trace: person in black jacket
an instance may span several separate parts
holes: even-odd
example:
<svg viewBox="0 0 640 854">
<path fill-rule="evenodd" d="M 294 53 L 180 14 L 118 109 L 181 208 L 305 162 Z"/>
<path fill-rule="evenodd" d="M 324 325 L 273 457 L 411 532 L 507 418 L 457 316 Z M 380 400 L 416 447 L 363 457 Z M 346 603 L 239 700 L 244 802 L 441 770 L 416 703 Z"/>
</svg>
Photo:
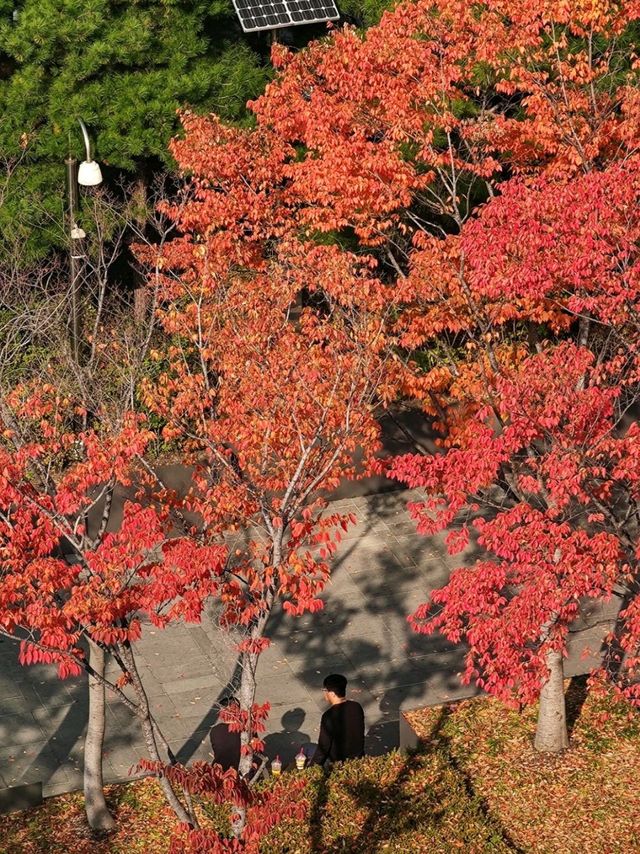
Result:
<svg viewBox="0 0 640 854">
<path fill-rule="evenodd" d="M 334 763 L 364 756 L 364 713 L 360 703 L 346 699 L 347 678 L 340 674 L 331 674 L 325 678 L 323 683 L 325 699 L 331 704 L 322 716 L 318 744 L 311 758 L 310 765 L 323 765 L 328 761 Z"/>
<path fill-rule="evenodd" d="M 220 764 L 225 772 L 230 768 L 238 769 L 241 752 L 241 737 L 240 732 L 234 732 L 230 730 L 227 723 L 220 721 L 210 729 L 210 739 L 215 763 Z M 239 704 L 235 697 L 224 697 L 219 704 L 221 709 L 229 707 L 237 708 Z"/>
</svg>

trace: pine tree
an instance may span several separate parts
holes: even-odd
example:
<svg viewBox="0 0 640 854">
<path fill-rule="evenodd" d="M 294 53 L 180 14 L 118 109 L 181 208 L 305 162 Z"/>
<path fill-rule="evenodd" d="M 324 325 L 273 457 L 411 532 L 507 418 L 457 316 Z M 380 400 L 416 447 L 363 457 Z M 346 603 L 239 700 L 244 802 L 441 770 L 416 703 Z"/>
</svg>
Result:
<svg viewBox="0 0 640 854">
<path fill-rule="evenodd" d="M 17 158 L 26 151 L 8 189 L 0 217 L 0 241 L 24 240 L 35 255 L 61 240 L 65 172 L 63 162 L 68 155 L 84 156 L 77 120 L 80 116 L 89 126 L 99 161 L 107 166 L 107 175 L 116 181 L 122 171 L 145 177 L 171 162 L 166 145 L 177 130 L 176 109 L 186 104 L 203 113 L 212 110 L 235 122 L 244 118 L 246 101 L 263 89 L 268 74 L 259 56 L 242 35 L 230 3 L 220 0 L 102 0 L 0 0 L 0 159 Z"/>
</svg>

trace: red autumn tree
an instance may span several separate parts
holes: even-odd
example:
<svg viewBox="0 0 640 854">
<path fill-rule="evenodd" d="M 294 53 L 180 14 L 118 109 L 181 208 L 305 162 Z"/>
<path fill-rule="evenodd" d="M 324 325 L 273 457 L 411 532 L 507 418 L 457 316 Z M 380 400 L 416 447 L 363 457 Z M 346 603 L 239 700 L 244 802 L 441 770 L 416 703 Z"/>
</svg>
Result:
<svg viewBox="0 0 640 854">
<path fill-rule="evenodd" d="M 320 230 L 351 229 L 364 244 L 386 238 L 384 260 L 389 272 L 405 262 L 413 234 L 455 232 L 477 203 L 491 196 L 500 182 L 513 173 L 566 175 L 591 169 L 634 150 L 640 103 L 633 40 L 639 12 L 636 2 L 569 3 L 517 3 L 512 0 L 492 0 L 478 5 L 454 0 L 402 3 L 363 35 L 349 28 L 296 54 L 275 47 L 273 60 L 283 71 L 254 105 L 259 128 L 276 130 L 284 152 L 288 141 L 296 150 L 284 174 L 291 183 L 290 194 L 304 204 L 299 218 L 308 228 Z"/>
<path fill-rule="evenodd" d="M 408 483 L 420 484 L 445 502 L 434 519 L 426 515 L 425 532 L 450 524 L 461 507 L 478 503 L 465 482 L 501 492 L 500 506 L 529 499 L 514 482 L 506 454 L 498 466 L 485 445 L 491 432 L 509 422 L 499 395 L 520 400 L 524 420 L 545 424 L 549 409 L 565 412 L 547 446 L 530 426 L 533 448 L 526 445 L 526 433 L 515 443 L 515 456 L 556 455 L 554 443 L 574 442 L 588 458 L 592 430 L 578 421 L 601 392 L 612 407 L 596 420 L 598 436 L 617 438 L 636 369 L 616 353 L 614 341 L 627 348 L 627 317 L 611 308 L 624 301 L 635 230 L 626 206 L 635 204 L 633 196 L 612 201 L 617 226 L 602 239 L 600 219 L 609 217 L 608 188 L 628 175 L 607 169 L 635 151 L 638 122 L 638 68 L 632 44 L 640 10 L 635 2 L 580 4 L 489 2 L 478 5 L 441 1 L 401 5 L 362 37 L 350 30 L 295 56 L 279 49 L 275 56 L 283 71 L 255 106 L 259 128 L 275 130 L 296 152 L 285 173 L 290 197 L 300 200 L 299 229 L 352 231 L 360 246 L 377 258 L 380 279 L 396 283 L 394 298 L 405 302 L 395 331 L 407 357 L 406 391 L 420 400 L 427 415 L 437 420 L 449 451 L 443 460 L 402 460 L 394 472 Z M 503 586 L 476 594 L 468 574 L 459 576 L 456 599 L 438 625 L 459 639 L 467 631 L 465 600 L 486 635 L 468 670 L 504 696 L 515 686 L 520 699 L 533 699 L 542 684 L 555 698 L 559 726 L 551 739 L 539 731 L 538 746 L 557 747 L 563 740 L 558 664 L 567 629 L 582 595 L 605 596 L 625 581 L 635 518 L 628 503 L 620 517 L 618 470 L 613 463 L 623 444 L 610 451 L 605 524 L 585 501 L 577 518 L 539 474 L 541 501 L 523 528 L 522 550 L 502 554 L 501 570 L 529 559 L 529 575 L 509 575 Z M 506 632 L 499 674 L 487 681 L 493 650 L 486 639 L 500 627 Z M 554 245 L 565 262 L 553 281 L 557 292 L 540 292 Z M 557 372 L 557 384 L 534 391 L 525 381 L 548 364 Z M 499 609 L 508 602 L 520 603 L 530 623 L 510 622 Z M 482 222 L 493 222 L 493 229 L 465 223 L 477 204 L 490 199 Z M 635 640 L 620 624 L 627 665 L 633 662 Z M 520 253 L 525 236 L 545 237 L 523 262 Z M 530 550 L 544 536 L 559 543 L 551 555 Z M 583 570 L 595 553 L 591 575 L 580 580 L 568 570 L 574 564 Z M 633 625 L 635 609 L 630 603 L 621 618 L 627 628 Z M 501 612 L 499 622 L 481 622 L 493 607 Z M 544 598 L 566 573 L 562 593 Z M 612 331 L 605 347 L 600 338 L 604 323 Z M 578 176 L 604 170 L 591 184 Z M 486 542 L 496 543 L 491 522 L 487 523 Z M 539 174 L 558 186 L 530 183 Z M 524 178 L 507 186 L 502 183 L 515 173 Z M 411 355 L 421 348 L 420 371 Z M 546 681 L 547 664 L 553 665 L 554 679 Z M 598 305 L 590 291 L 603 296 Z"/>
<path fill-rule="evenodd" d="M 369 266 L 371 259 L 299 239 L 295 226 L 298 201 L 289 196 L 285 174 L 294 151 L 270 132 L 225 129 L 216 120 L 184 116 L 185 139 L 174 143 L 173 152 L 182 169 L 191 175 L 194 199 L 180 211 L 168 211 L 184 236 L 164 247 L 160 261 L 165 278 L 159 317 L 169 345 L 154 352 L 162 370 L 144 385 L 144 402 L 163 423 L 163 439 L 179 448 L 182 459 L 194 465 L 194 483 L 185 506 L 199 518 L 192 535 L 204 543 L 219 543 L 235 532 L 235 541 L 220 590 L 222 624 L 236 634 L 241 674 L 237 692 L 243 718 L 241 772 L 250 770 L 253 750 L 259 747 L 265 708 L 254 705 L 259 654 L 268 646 L 267 623 L 275 607 L 294 615 L 323 607 L 319 596 L 328 580 L 331 556 L 350 517 L 325 511 L 323 493 L 366 472 L 379 443 L 373 404 L 383 396 L 388 372 L 382 332 L 388 298 Z"/>
<path fill-rule="evenodd" d="M 543 685 L 536 745 L 552 751 L 567 747 L 562 675 L 568 630 L 586 599 L 609 599 L 614 592 L 624 597 L 607 664 L 610 678 L 633 700 L 638 702 L 637 544 L 639 448 L 637 423 L 628 416 L 638 398 L 639 296 L 638 263 L 640 160 L 636 158 L 560 183 L 549 178 L 529 185 L 516 179 L 454 238 L 433 243 L 417 253 L 406 286 L 416 299 L 405 335 L 415 344 L 441 335 L 443 328 L 467 341 L 454 358 L 419 379 L 423 392 L 438 398 L 444 453 L 430 458 L 408 456 L 395 461 L 392 473 L 407 484 L 423 487 L 430 498 L 413 509 L 420 530 L 427 535 L 460 521 L 448 540 L 453 552 L 467 545 L 469 524 L 459 515 L 486 505 L 491 517 L 472 522 L 488 558 L 454 572 L 449 583 L 412 617 L 418 631 L 441 631 L 452 640 L 465 639 L 469 645 L 465 675 L 504 699 L 524 703 L 534 700 Z"/>
<path fill-rule="evenodd" d="M 88 676 L 88 716 L 84 755 L 85 805 L 90 826 L 103 830 L 114 826 L 102 792 L 102 749 L 105 727 L 105 686 L 116 693 L 138 719 L 152 756 L 170 757 L 137 673 L 132 642 L 138 637 L 145 617 L 163 625 L 167 620 L 199 618 L 202 601 L 210 593 L 226 555 L 178 539 L 169 510 L 153 500 L 154 485 L 140 459 L 151 438 L 144 416 L 134 413 L 136 387 L 154 330 L 153 317 L 132 319 L 125 291 L 118 286 L 115 262 L 130 234 L 144 241 L 143 211 L 135 192 L 125 187 L 119 200 L 101 190 L 84 199 L 83 210 L 86 234 L 72 287 L 62 261 L 37 268 L 25 266 L 20 247 L 6 247 L 0 265 L 0 459 L 0 631 L 20 641 L 22 663 L 55 663 L 63 677 L 85 670 Z M 163 241 L 171 228 L 161 217 L 149 216 L 157 239 Z M 121 671 L 120 679 L 105 680 L 105 660 L 113 656 Z M 162 784 L 180 818 L 188 815 L 167 783 Z"/>
<path fill-rule="evenodd" d="M 514 515 L 503 524 L 522 528 L 521 548 L 501 556 L 503 571 L 529 560 L 530 574 L 509 577 L 495 605 L 490 594 L 474 606 L 478 621 L 491 602 L 500 609 L 504 600 L 526 604 L 526 589 L 534 616 L 519 628 L 524 664 L 512 644 L 497 676 L 486 684 L 503 695 L 513 686 L 530 700 L 554 669 L 580 596 L 606 596 L 627 572 L 615 523 L 602 524 L 583 500 L 578 518 L 541 469 L 535 493 L 544 496 L 537 504 L 514 478 L 507 458 L 496 469 L 495 457 L 487 452 L 490 430 L 506 431 L 510 416 L 500 403 L 520 400 L 527 420 L 547 431 L 543 437 L 520 422 L 508 433 L 516 459 L 557 456 L 556 443 L 572 442 L 587 461 L 592 430 L 579 421 L 601 393 L 609 408 L 597 419 L 597 435 L 617 440 L 621 420 L 615 401 L 628 399 L 628 370 L 611 342 L 625 339 L 628 320 L 609 306 L 592 306 L 591 288 L 620 301 L 626 285 L 626 229 L 630 228 L 623 198 L 614 204 L 616 228 L 598 243 L 591 228 L 594 209 L 610 216 L 601 194 L 615 181 L 615 163 L 625 161 L 635 150 L 639 103 L 638 65 L 631 49 L 640 11 L 636 2 L 518 3 L 492 0 L 479 5 L 443 0 L 402 4 L 363 36 L 348 28 L 296 54 L 274 48 L 274 60 L 281 72 L 254 106 L 256 127 L 248 132 L 225 128 L 216 121 L 185 116 L 186 138 L 173 146 L 180 166 L 194 177 L 195 203 L 174 219 L 184 234 L 162 257 L 165 269 L 179 272 L 178 282 L 167 277 L 164 329 L 175 336 L 171 370 L 150 390 L 150 402 L 167 419 L 169 437 L 181 435 L 192 442 L 195 463 L 208 456 L 195 504 L 212 532 L 259 514 L 267 532 L 267 546 L 255 546 L 249 561 L 239 554 L 240 585 L 229 592 L 231 600 L 248 588 L 259 609 L 231 609 L 251 625 L 251 650 L 258 651 L 264 616 L 271 610 L 274 565 L 281 561 L 274 501 L 290 499 L 288 480 L 302 475 L 310 452 L 333 447 L 313 426 L 327 423 L 307 397 L 316 385 L 324 394 L 332 378 L 342 378 L 337 352 L 393 353 L 392 377 L 377 369 L 380 398 L 393 397 L 403 361 L 404 393 L 420 399 L 427 415 L 438 420 L 448 453 L 434 460 L 402 460 L 394 472 L 408 481 L 444 495 L 448 507 L 436 519 L 446 526 L 476 490 L 442 487 L 456 463 L 485 491 L 499 488 Z M 553 279 L 555 292 L 537 290 L 554 246 L 572 260 Z M 556 386 L 526 387 L 542 368 L 558 371 Z M 545 234 L 548 240 L 522 260 L 520 237 Z M 571 577 L 570 565 L 584 566 L 597 553 L 591 579 Z M 488 201 L 486 213 L 476 222 L 467 223 L 476 206 Z M 488 251 L 515 239 L 512 255 Z M 284 543 L 293 514 L 281 512 Z M 560 598 L 544 597 L 561 576 Z M 606 345 L 599 340 L 604 323 L 612 331 Z M 550 410 L 566 413 L 551 429 Z M 466 622 L 451 628 L 453 636 L 466 633 Z M 605 471 L 615 471 L 612 445 Z M 626 609 L 626 625 L 632 625 L 633 605 Z M 460 582 L 458 607 L 462 608 L 465 585 Z M 496 542 L 488 522 L 485 542 Z M 483 667 L 488 663 L 487 647 L 479 654 Z M 556 539 L 551 556 L 541 547 Z M 308 498 L 322 480 L 311 479 Z M 267 588 L 253 574 L 257 563 Z M 322 373 L 312 367 L 322 353 Z M 549 207 L 557 196 L 565 208 Z M 274 479 L 271 463 L 281 464 Z"/>
<path fill-rule="evenodd" d="M 140 418 L 131 415 L 114 424 L 103 418 L 99 426 L 72 430 L 73 416 L 83 415 L 63 391 L 46 384 L 30 382 L 0 400 L 3 443 L 0 452 L 0 541 L 2 549 L 0 572 L 0 633 L 20 641 L 20 661 L 24 664 L 56 664 L 61 679 L 86 671 L 89 677 L 90 709 L 85 755 L 85 796 L 90 823 L 105 830 L 111 823 L 102 793 L 102 752 L 105 686 L 115 693 L 139 721 L 152 760 L 159 761 L 169 750 L 155 719 L 137 670 L 132 642 L 139 639 L 144 618 L 161 627 L 176 619 L 199 621 L 205 598 L 215 591 L 217 578 L 225 564 L 225 549 L 197 546 L 192 540 L 170 536 L 171 520 L 142 494 L 124 504 L 123 519 L 116 532 L 108 530 L 114 496 L 126 489 L 145 491 L 139 460 L 152 436 Z M 166 795 L 182 822 L 190 817 L 167 781 L 162 780 Z M 111 655 L 122 669 L 118 681 L 105 678 L 105 655 Z M 100 516 L 90 524 L 90 514 L 100 508 Z M 133 698 L 122 689 L 130 684 Z"/>
</svg>

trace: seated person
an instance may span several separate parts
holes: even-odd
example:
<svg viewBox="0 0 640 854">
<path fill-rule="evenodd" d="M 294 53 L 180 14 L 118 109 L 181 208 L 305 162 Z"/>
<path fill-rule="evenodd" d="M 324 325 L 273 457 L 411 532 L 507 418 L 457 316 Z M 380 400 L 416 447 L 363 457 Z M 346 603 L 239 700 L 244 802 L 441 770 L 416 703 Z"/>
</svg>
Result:
<svg viewBox="0 0 640 854">
<path fill-rule="evenodd" d="M 241 752 L 241 733 L 231 731 L 227 723 L 220 721 L 210 729 L 210 739 L 214 757 L 213 761 L 221 766 L 225 772 L 230 768 L 238 769 Z M 220 702 L 220 708 L 237 707 L 239 702 L 233 697 L 225 697 Z"/>
<path fill-rule="evenodd" d="M 346 699 L 347 678 L 340 674 L 330 674 L 323 681 L 325 699 L 330 703 L 330 707 L 322 715 L 318 744 L 311 758 L 311 765 L 323 765 L 328 761 L 335 763 L 348 759 L 362 757 L 364 753 L 364 711 L 358 702 Z"/>
</svg>

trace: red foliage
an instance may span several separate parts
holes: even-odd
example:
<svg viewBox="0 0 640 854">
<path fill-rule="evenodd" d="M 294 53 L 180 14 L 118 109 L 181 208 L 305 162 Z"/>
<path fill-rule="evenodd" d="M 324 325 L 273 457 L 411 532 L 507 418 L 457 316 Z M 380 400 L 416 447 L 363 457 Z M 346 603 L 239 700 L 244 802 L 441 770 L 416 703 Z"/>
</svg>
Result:
<svg viewBox="0 0 640 854">
<path fill-rule="evenodd" d="M 170 520 L 163 509 L 149 505 L 142 495 L 124 504 L 122 520 L 116 532 L 94 520 L 88 526 L 88 515 L 101 499 L 110 502 L 113 492 L 124 487 L 144 488 L 144 472 L 137 464 L 151 436 L 142 418 L 130 416 L 112 432 L 101 426 L 78 431 L 69 428 L 68 417 L 73 405 L 46 383 L 18 388 L 4 400 L 5 412 L 11 412 L 10 422 L 20 421 L 21 434 L 17 437 L 8 422 L 3 424 L 5 443 L 0 452 L 0 546 L 3 554 L 0 569 L 0 632 L 21 638 L 20 659 L 22 664 L 56 663 L 60 677 L 77 675 L 86 662 L 79 640 L 84 635 L 106 648 L 138 639 L 145 617 L 159 626 L 178 618 L 199 621 L 205 598 L 216 591 L 227 553 L 222 546 L 201 546 L 190 538 L 170 538 Z"/>
<path fill-rule="evenodd" d="M 442 432 L 443 455 L 399 459 L 390 471 L 405 483 L 425 489 L 428 501 L 414 509 L 420 530 L 429 534 L 451 525 L 460 513 L 493 503 L 494 519 L 478 526 L 481 546 L 498 558 L 458 572 L 434 600 L 435 612 L 421 609 L 415 623 L 471 642 L 466 678 L 479 678 L 495 693 L 531 700 L 545 674 L 544 651 L 563 647 L 581 598 L 608 596 L 636 574 L 636 430 L 623 419 L 638 389 L 638 206 L 640 167 L 635 151 L 640 112 L 637 59 L 627 47 L 640 14 L 638 3 L 619 0 L 597 4 L 497 2 L 426 1 L 402 4 L 362 36 L 349 27 L 295 55 L 277 46 L 272 55 L 281 72 L 254 106 L 256 131 L 222 131 L 214 122 L 215 152 L 195 153 L 188 139 L 194 125 L 199 143 L 208 133 L 200 121 L 187 116 L 187 140 L 174 148 L 202 178 L 199 190 L 212 227 L 206 241 L 236 239 L 235 256 L 264 273 L 276 257 L 280 288 L 306 280 L 308 290 L 320 289 L 330 301 L 382 318 L 380 343 L 428 353 L 426 371 L 411 363 L 380 381 L 381 396 L 392 396 L 400 375 L 405 391 L 417 398 Z M 631 606 L 621 618 L 629 666 L 638 640 Z M 465 524 L 447 539 L 453 551 L 465 548 L 469 532 Z M 194 247 L 210 265 L 216 243 Z M 469 218 L 473 203 L 487 198 L 481 216 Z M 349 251 L 330 237 L 349 233 Z M 257 209 L 268 203 L 267 225 Z M 320 232 L 331 236 L 318 246 Z"/>
<path fill-rule="evenodd" d="M 234 769 L 223 771 L 220 765 L 196 761 L 188 768 L 181 765 L 164 766 L 158 763 L 142 761 L 139 768 L 168 778 L 172 784 L 219 805 L 226 804 L 246 810 L 246 821 L 239 837 L 227 838 L 210 829 L 192 829 L 184 825 L 171 841 L 170 854 L 259 854 L 261 840 L 272 828 L 285 819 L 303 820 L 307 810 L 307 803 L 301 795 L 306 784 L 303 779 L 294 780 L 290 777 L 278 781 L 270 789 L 258 792 L 250 788 Z"/>
<path fill-rule="evenodd" d="M 530 699 L 543 676 L 542 656 L 546 648 L 561 647 L 581 596 L 607 596 L 636 566 L 632 512 L 621 530 L 617 495 L 637 500 L 635 434 L 621 418 L 637 383 L 637 229 L 638 161 L 634 154 L 640 113 L 637 59 L 626 47 L 640 16 L 637 0 L 607 0 L 603 3 L 423 0 L 401 4 L 363 35 L 348 27 L 296 54 L 276 46 L 272 55 L 280 73 L 253 106 L 257 124 L 250 130 L 224 127 L 218 119 L 184 114 L 185 137 L 172 143 L 173 155 L 192 181 L 193 197 L 186 205 L 168 210 L 183 236 L 162 250 L 161 322 L 174 344 L 157 356 L 171 367 L 145 389 L 145 403 L 166 421 L 165 435 L 193 456 L 197 486 L 188 502 L 212 539 L 231 528 L 263 530 L 232 556 L 221 590 L 225 623 L 248 627 L 241 655 L 259 655 L 265 621 L 278 599 L 291 614 L 317 609 L 342 520 L 322 521 L 320 503 L 305 507 L 316 491 L 358 474 L 352 454 L 360 446 L 368 469 L 379 440 L 370 405 L 404 392 L 418 399 L 444 435 L 442 456 L 398 460 L 392 473 L 429 493 L 426 505 L 415 510 L 421 531 L 434 533 L 497 492 L 505 512 L 481 528 L 482 545 L 509 544 L 473 570 L 460 571 L 437 600 L 444 610 L 426 625 L 473 639 L 467 672 L 500 693 Z M 453 550 L 464 548 L 469 534 L 465 527 L 448 538 Z M 421 347 L 428 365 L 419 371 L 410 356 Z M 470 218 L 474 205 L 485 200 L 482 216 Z"/>
<path fill-rule="evenodd" d="M 459 514 L 488 501 L 491 518 L 474 520 L 478 545 L 495 557 L 455 571 L 449 583 L 411 618 L 418 631 L 442 631 L 453 640 L 466 639 L 469 646 L 465 676 L 500 696 L 526 702 L 533 700 L 546 674 L 544 655 L 549 649 L 565 649 L 568 630 L 585 598 L 607 598 L 623 589 L 631 596 L 638 572 L 635 521 L 638 496 L 638 427 L 624 418 L 637 393 L 639 372 L 638 265 L 640 162 L 635 158 L 560 184 L 546 179 L 528 186 L 515 180 L 456 236 L 428 254 L 429 270 L 440 264 L 454 293 L 454 305 L 467 303 L 456 318 L 444 292 L 434 301 L 418 257 L 411 284 L 415 301 L 408 334 L 427 343 L 444 328 L 467 331 L 472 342 L 453 369 L 437 377 L 444 453 L 431 457 L 406 456 L 395 461 L 392 473 L 410 486 L 424 488 L 428 500 L 412 508 L 420 531 L 429 535 L 456 522 L 462 525 L 462 541 L 448 540 L 452 552 L 465 545 L 467 523 Z M 633 697 L 640 641 L 634 599 L 619 615 L 615 640 L 625 653 L 610 674 Z M 543 323 L 560 336 L 533 341 L 513 323 Z M 487 333 L 478 338 L 475 324 L 484 324 Z"/>
</svg>

